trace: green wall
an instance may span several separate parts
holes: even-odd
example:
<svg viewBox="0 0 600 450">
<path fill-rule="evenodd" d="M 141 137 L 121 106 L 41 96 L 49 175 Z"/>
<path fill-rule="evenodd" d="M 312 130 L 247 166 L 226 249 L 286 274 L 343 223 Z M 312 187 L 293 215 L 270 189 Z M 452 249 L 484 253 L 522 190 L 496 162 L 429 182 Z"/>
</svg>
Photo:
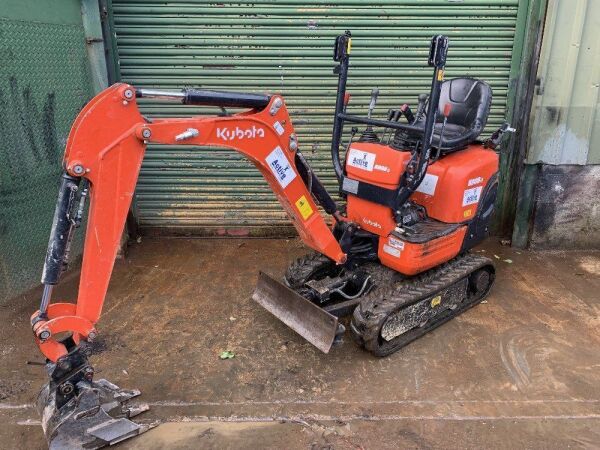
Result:
<svg viewBox="0 0 600 450">
<path fill-rule="evenodd" d="M 48 1 L 22 0 L 2 0 L 0 11 L 0 124 L 0 302 L 18 295 L 39 283 L 56 198 L 63 151 L 70 126 L 77 113 L 93 95 L 80 4 L 78 0 Z M 73 257 L 78 257 L 81 246 L 75 244 Z"/>
<path fill-rule="evenodd" d="M 600 203 L 598 199 L 600 187 L 600 40 L 597 35 L 600 24 L 600 0 L 581 0 L 570 2 L 563 0 L 548 0 L 535 86 L 531 94 L 531 108 L 525 146 L 526 150 L 522 156 L 525 161 L 513 231 L 513 244 L 520 247 L 530 246 L 549 249 L 600 248 Z"/>
<path fill-rule="evenodd" d="M 173 89 L 188 86 L 200 86 L 207 89 L 279 93 L 284 96 L 298 135 L 300 148 L 331 193 L 337 191 L 337 184 L 331 167 L 330 144 L 337 79 L 333 73 L 332 48 L 335 36 L 350 28 L 353 38 L 348 88 L 352 96 L 349 113 L 366 114 L 372 87 L 381 89 L 375 115 L 384 119 L 389 108 L 408 103 L 416 105 L 418 93 L 428 92 L 431 74 L 427 59 L 431 36 L 440 32 L 449 35 L 450 43 L 446 76 L 450 78 L 467 75 L 487 80 L 493 88 L 494 96 L 486 137 L 510 114 L 509 102 L 515 81 L 519 78 L 520 54 L 529 2 L 524 0 L 313 0 L 260 0 L 211 2 L 200 0 L 169 2 L 158 0 L 112 0 L 121 79 L 137 86 Z M 142 232 L 166 234 L 279 234 L 289 229 L 290 221 L 256 168 L 231 150 L 203 147 L 150 145 L 147 150 L 136 192 L 134 213 Z M 139 103 L 147 116 L 178 116 L 198 113 L 219 114 L 219 109 L 184 107 L 143 98 Z"/>
</svg>

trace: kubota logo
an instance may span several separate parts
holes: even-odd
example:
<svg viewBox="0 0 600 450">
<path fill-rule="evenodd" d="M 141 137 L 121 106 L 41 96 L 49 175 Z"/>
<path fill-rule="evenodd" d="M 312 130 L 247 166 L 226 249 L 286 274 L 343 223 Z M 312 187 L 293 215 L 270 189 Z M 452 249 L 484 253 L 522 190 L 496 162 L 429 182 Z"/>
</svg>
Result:
<svg viewBox="0 0 600 450">
<path fill-rule="evenodd" d="M 367 218 L 363 218 L 363 223 L 365 223 L 367 225 L 380 229 L 383 227 L 378 223 Z"/>
<path fill-rule="evenodd" d="M 230 129 L 226 127 L 222 128 L 217 128 L 217 138 L 226 141 L 230 141 L 236 139 L 247 139 L 264 138 L 265 134 L 264 129 L 259 127 L 253 126 L 250 128 L 243 129 L 236 126 L 235 129 Z"/>
</svg>

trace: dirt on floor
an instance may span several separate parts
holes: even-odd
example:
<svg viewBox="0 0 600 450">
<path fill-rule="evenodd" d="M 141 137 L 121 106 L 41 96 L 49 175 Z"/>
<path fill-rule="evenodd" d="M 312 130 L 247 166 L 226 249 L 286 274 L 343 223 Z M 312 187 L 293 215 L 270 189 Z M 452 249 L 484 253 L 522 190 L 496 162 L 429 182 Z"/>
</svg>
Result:
<svg viewBox="0 0 600 450">
<path fill-rule="evenodd" d="M 505 247 L 492 240 L 476 250 L 497 262 L 497 283 L 486 301 L 388 358 L 379 359 L 356 347 L 349 335 L 326 356 L 310 345 L 250 299 L 259 269 L 280 277 L 288 263 L 307 251 L 298 240 L 145 239 L 130 247 L 127 258 L 116 263 L 99 328 L 100 333 L 93 362 L 97 378 L 106 378 L 125 388 L 139 388 L 150 408 L 138 421 L 161 423 L 146 434 L 119 445 L 124 449 L 266 448 L 307 449 L 456 448 L 600 448 L 600 252 L 526 252 Z M 43 448 L 45 443 L 33 402 L 45 378 L 40 355 L 32 339 L 28 316 L 38 307 L 39 289 L 0 306 L 0 441 L 5 448 Z M 55 291 L 55 300 L 75 300 L 78 274 L 69 273 Z M 218 357 L 225 349 L 235 353 L 235 358 L 223 360 Z"/>
</svg>

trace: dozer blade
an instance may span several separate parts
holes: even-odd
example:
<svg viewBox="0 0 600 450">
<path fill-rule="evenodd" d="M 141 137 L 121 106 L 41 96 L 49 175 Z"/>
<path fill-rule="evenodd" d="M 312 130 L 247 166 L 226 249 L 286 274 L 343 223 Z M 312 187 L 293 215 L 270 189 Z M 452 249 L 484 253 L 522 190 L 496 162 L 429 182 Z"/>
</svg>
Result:
<svg viewBox="0 0 600 450">
<path fill-rule="evenodd" d="M 125 404 L 129 399 L 140 395 L 140 391 L 122 389 L 106 380 L 102 379 L 94 382 L 81 381 L 77 384 L 78 394 L 62 406 L 57 407 L 57 393 L 47 383 L 38 396 L 37 406 L 42 418 L 42 424 L 50 450 L 83 448 L 84 449 L 96 449 L 115 444 L 124 440 L 138 435 L 157 425 L 147 424 L 142 425 L 132 422 L 129 418 L 148 410 L 148 405 L 144 404 L 134 406 Z"/>
<path fill-rule="evenodd" d="M 338 327 L 338 319 L 315 304 L 264 273 L 260 271 L 257 285 L 252 298 L 264 308 L 324 353 L 328 353 L 334 341 Z"/>
</svg>

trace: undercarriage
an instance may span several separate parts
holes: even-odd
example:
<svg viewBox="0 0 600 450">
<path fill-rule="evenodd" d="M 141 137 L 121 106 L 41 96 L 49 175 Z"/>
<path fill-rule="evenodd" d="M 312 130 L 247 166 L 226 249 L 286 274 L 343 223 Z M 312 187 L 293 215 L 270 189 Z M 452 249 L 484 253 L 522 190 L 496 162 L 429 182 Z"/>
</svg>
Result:
<svg viewBox="0 0 600 450">
<path fill-rule="evenodd" d="M 440 266 L 413 277 L 407 277 L 376 262 L 368 262 L 352 269 L 337 267 L 331 260 L 316 253 L 308 254 L 292 263 L 286 272 L 285 281 L 289 287 L 304 298 L 338 318 L 352 315 L 350 330 L 354 339 L 359 345 L 377 356 L 387 356 L 460 314 L 483 300 L 490 290 L 495 278 L 495 271 L 492 261 L 485 257 L 467 252 Z M 345 328 L 338 323 L 337 338 L 343 334 Z"/>
</svg>

